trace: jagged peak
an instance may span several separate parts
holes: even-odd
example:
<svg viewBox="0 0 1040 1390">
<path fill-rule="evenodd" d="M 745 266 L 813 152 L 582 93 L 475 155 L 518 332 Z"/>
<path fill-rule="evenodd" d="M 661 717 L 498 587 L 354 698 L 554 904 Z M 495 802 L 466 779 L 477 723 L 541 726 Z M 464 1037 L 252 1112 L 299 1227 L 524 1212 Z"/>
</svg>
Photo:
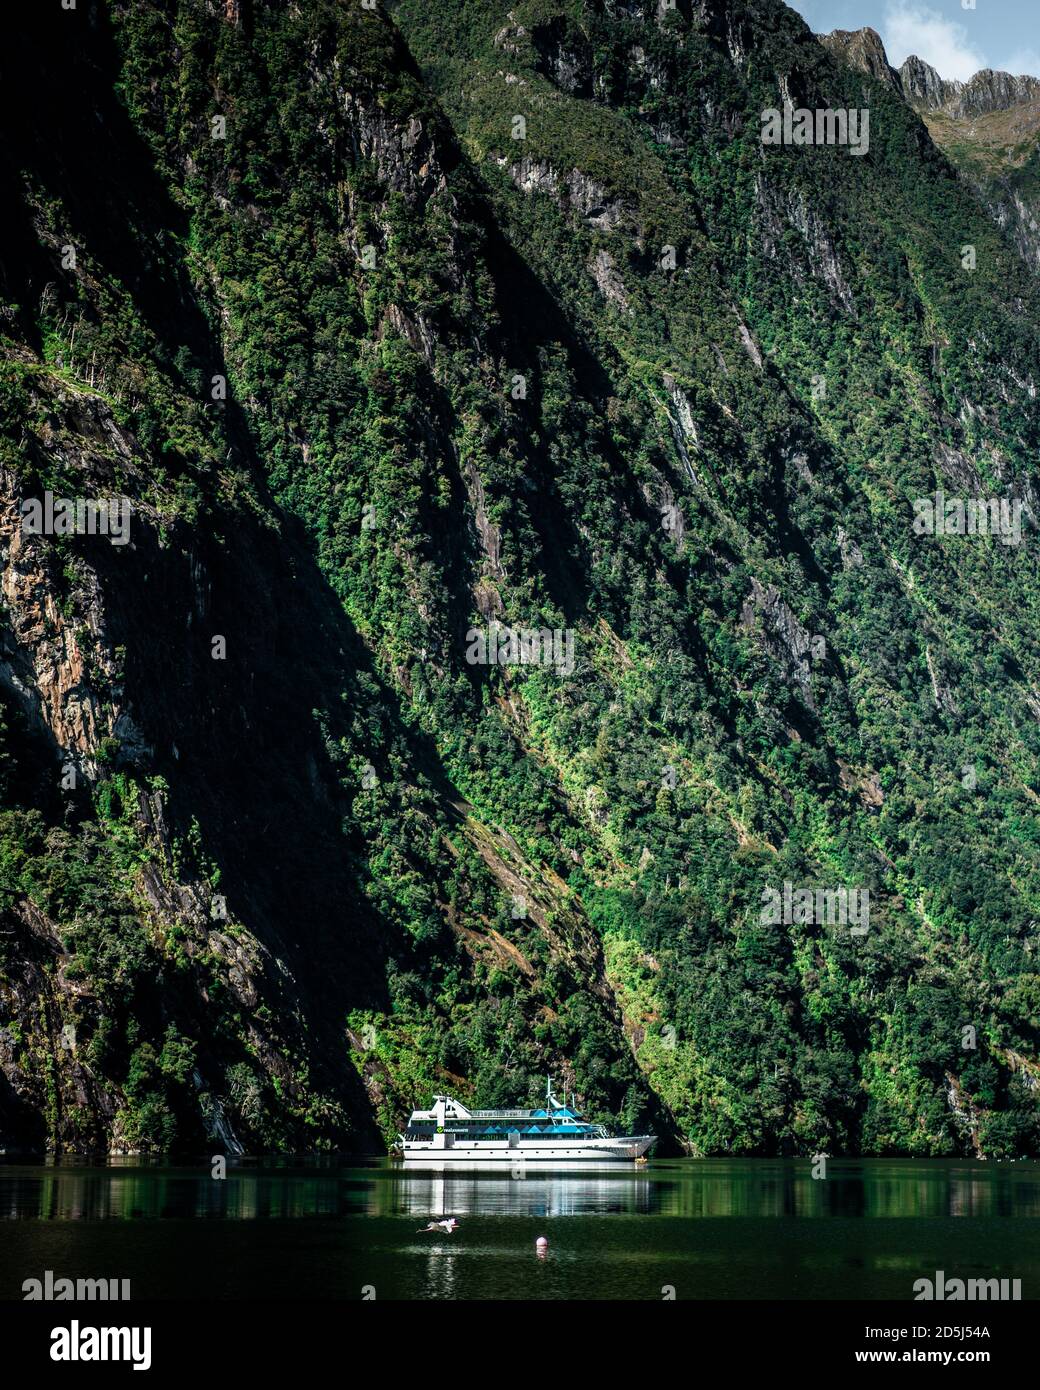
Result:
<svg viewBox="0 0 1040 1390">
<path fill-rule="evenodd" d="M 943 104 L 948 90 L 952 84 L 945 82 L 936 69 L 916 55 L 909 55 L 897 71 L 905 97 L 913 103 L 937 108 Z"/>
<path fill-rule="evenodd" d="M 917 55 L 909 55 L 897 70 L 890 65 L 881 36 L 869 26 L 853 31 L 837 30 L 815 36 L 819 42 L 838 59 L 896 88 L 911 105 L 929 110 L 940 110 L 951 116 L 968 116 L 1009 109 L 1019 104 L 1040 100 L 1040 79 L 1027 75 L 1016 76 L 1003 71 L 986 68 L 977 72 L 966 82 L 944 79 L 935 68 Z"/>
<path fill-rule="evenodd" d="M 934 68 L 914 54 L 905 60 L 899 71 L 905 96 L 911 103 L 954 116 L 978 115 L 986 112 L 1006 110 L 1023 103 L 1040 99 L 1040 80 L 1028 75 L 1015 76 L 1006 72 L 983 68 L 966 82 L 943 79 Z"/>
<path fill-rule="evenodd" d="M 881 37 L 873 28 L 865 27 L 857 30 L 849 31 L 837 29 L 826 34 L 817 35 L 819 42 L 843 62 L 861 69 L 870 75 L 892 86 L 898 86 L 898 76 L 889 63 Z"/>
</svg>

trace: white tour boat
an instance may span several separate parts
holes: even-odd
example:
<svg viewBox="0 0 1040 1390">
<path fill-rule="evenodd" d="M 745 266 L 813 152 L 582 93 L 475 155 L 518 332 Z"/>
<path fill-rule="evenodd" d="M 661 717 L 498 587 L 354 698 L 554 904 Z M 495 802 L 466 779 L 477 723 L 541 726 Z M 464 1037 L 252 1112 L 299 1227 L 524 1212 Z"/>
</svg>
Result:
<svg viewBox="0 0 1040 1390">
<path fill-rule="evenodd" d="M 632 1162 L 641 1158 L 655 1141 L 656 1135 L 614 1137 L 604 1126 L 584 1121 L 572 1107 L 558 1102 L 552 1094 L 550 1077 L 544 1109 L 471 1110 L 451 1096 L 435 1096 L 431 1110 L 414 1110 L 400 1139 L 405 1163 L 410 1166 L 509 1169 L 516 1173 L 529 1164 L 543 1168 L 557 1166 L 567 1168 Z"/>
</svg>

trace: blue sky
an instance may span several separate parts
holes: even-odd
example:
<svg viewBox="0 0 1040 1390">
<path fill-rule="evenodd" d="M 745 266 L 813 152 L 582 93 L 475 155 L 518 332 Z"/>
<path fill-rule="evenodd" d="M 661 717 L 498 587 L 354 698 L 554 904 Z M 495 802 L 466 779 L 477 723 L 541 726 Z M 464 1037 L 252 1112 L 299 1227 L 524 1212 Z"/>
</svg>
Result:
<svg viewBox="0 0 1040 1390">
<path fill-rule="evenodd" d="M 946 79 L 965 80 L 984 67 L 1040 77 L 1040 0 L 975 0 L 976 9 L 964 9 L 960 0 L 785 0 L 817 33 L 871 26 L 882 36 L 890 63 L 897 68 L 911 52 L 928 62 Z"/>
</svg>

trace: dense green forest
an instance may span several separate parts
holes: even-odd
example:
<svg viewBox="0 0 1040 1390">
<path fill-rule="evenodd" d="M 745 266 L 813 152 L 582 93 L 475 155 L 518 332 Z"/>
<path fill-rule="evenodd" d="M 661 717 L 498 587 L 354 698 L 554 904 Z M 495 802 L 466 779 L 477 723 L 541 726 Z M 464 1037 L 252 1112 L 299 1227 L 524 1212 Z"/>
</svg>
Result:
<svg viewBox="0 0 1040 1390">
<path fill-rule="evenodd" d="M 594 1118 L 654 1129 L 673 1153 L 1026 1155 L 1040 1142 L 1040 662 L 1036 552 L 1040 285 L 897 92 L 836 59 L 779 0 L 402 0 L 387 13 L 351 0 L 116 0 L 27 19 L 2 59 L 7 79 L 54 95 L 18 105 L 0 169 L 9 218 L 0 239 L 0 481 L 3 487 L 0 812 L 0 1148 L 374 1148 L 437 1088 L 489 1106 L 534 1100 L 551 1070 Z M 131 498 L 131 543 L 21 532 L 19 501 L 44 493 Z M 762 145 L 759 114 L 782 104 L 870 110 L 870 150 Z M 937 493 L 1020 506 L 1022 538 L 915 532 L 915 501 Z M 472 662 L 473 633 L 568 633 L 574 661 Z M 762 910 L 787 885 L 870 897 L 868 927 Z"/>
</svg>

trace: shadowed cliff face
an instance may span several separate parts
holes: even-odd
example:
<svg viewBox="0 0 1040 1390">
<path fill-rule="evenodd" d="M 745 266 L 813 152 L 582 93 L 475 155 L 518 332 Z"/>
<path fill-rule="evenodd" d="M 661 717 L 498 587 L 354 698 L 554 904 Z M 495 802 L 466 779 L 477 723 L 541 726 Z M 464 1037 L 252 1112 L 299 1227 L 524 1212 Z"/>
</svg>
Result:
<svg viewBox="0 0 1040 1390">
<path fill-rule="evenodd" d="M 387 1099 L 371 1019 L 390 1015 L 395 976 L 436 989 L 447 971 L 464 998 L 501 939 L 451 903 L 514 881 L 501 850 L 473 824 L 433 742 L 404 708 L 315 558 L 315 541 L 271 493 L 255 419 L 210 379 L 228 373 L 220 310 L 193 279 L 179 239 L 189 234 L 183 205 L 115 95 L 120 64 L 109 17 L 89 11 L 85 32 L 30 32 L 9 64 L 26 82 L 57 70 L 72 101 L 21 127 L 5 172 L 16 215 L 2 265 L 10 310 L 7 370 L 12 450 L 4 477 L 7 623 L 2 667 L 14 764 L 32 782 L 13 811 L 3 978 L 4 1143 L 153 1148 L 213 1141 L 247 1147 L 378 1146 L 411 1095 Z M 420 206 L 447 184 L 434 143 L 405 105 L 392 117 L 381 110 L 371 76 L 355 72 L 355 90 L 338 92 L 339 128 L 319 136 L 336 157 L 370 166 L 379 203 L 399 193 Z M 534 886 L 530 919 L 547 928 L 546 964 L 570 958 L 610 1045 L 623 1048 L 616 1005 L 602 981 L 601 950 L 578 914 L 561 905 L 550 931 Z M 131 538 L 23 536 L 21 499 L 51 496 L 128 499 Z M 424 909 L 410 912 L 373 894 L 371 854 L 406 893 L 410 859 L 422 867 Z M 409 61 L 398 38 L 379 21 L 375 71 L 408 83 Z M 51 905 L 36 878 L 69 858 L 91 879 Z M 541 1003 L 545 981 L 532 969 L 503 1043 Z M 419 343 L 417 322 L 388 306 L 387 321 Z M 356 235 L 337 190 L 335 235 Z M 609 1113 L 619 1099 L 592 1085 L 589 1100 Z M 80 891 L 102 901 L 85 929 Z M 392 384 L 380 374 L 371 397 L 385 403 Z M 305 459 L 308 441 L 288 425 Z"/>
<path fill-rule="evenodd" d="M 836 58 L 773 0 L 686 5 L 401 3 L 393 18 L 320 0 L 279 8 L 169 3 L 97 6 L 35 21 L 8 58 L 11 74 L 65 94 L 42 113 L 24 104 L 7 148 L 0 530 L 4 536 L 0 854 L 0 1129 L 5 1144 L 132 1148 L 374 1147 L 436 1089 L 495 1106 L 536 1097 L 551 1070 L 591 1113 L 695 1152 L 1026 1152 L 1037 1132 L 1032 815 L 1040 681 L 1035 643 L 1036 286 L 969 189 L 956 181 L 877 52 L 849 40 Z M 869 111 L 869 148 L 763 145 L 761 116 L 784 103 Z M 127 499 L 131 538 L 23 534 L 20 503 L 43 496 Z M 934 493 L 993 501 L 1019 529 L 985 536 L 915 528 Z"/>
</svg>

